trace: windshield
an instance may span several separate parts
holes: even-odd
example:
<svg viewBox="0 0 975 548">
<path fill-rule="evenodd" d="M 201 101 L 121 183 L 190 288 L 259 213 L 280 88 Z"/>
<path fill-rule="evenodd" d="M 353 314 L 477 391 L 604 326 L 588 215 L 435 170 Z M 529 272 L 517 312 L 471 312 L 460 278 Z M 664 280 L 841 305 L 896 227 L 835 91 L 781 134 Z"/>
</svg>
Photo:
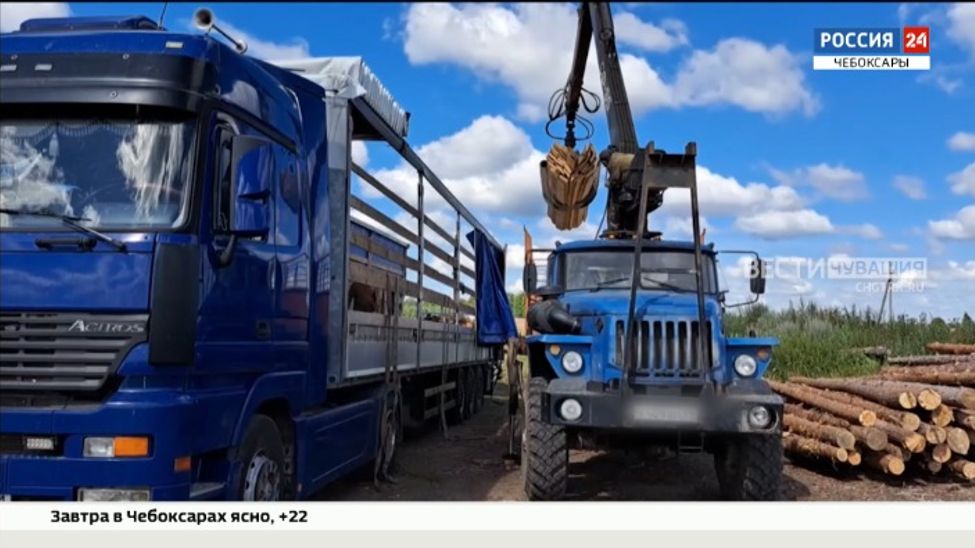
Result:
<svg viewBox="0 0 975 548">
<path fill-rule="evenodd" d="M 633 250 L 618 251 L 569 252 L 565 254 L 565 290 L 591 289 L 618 289 L 630 287 L 632 276 Z M 644 250 L 641 254 L 641 272 L 640 277 L 641 287 L 645 289 L 660 289 L 674 291 L 696 291 L 696 278 L 694 272 L 694 253 L 687 251 L 660 251 Z M 705 292 L 711 293 L 716 292 L 714 262 L 712 257 L 703 253 L 704 283 Z"/>
<path fill-rule="evenodd" d="M 3 119 L 0 123 L 0 208 L 21 211 L 43 211 L 82 218 L 78 222 L 84 226 L 108 229 L 173 227 L 179 219 L 191 163 L 189 159 L 194 126 L 191 120 L 67 119 Z M 63 227 L 58 218 L 48 216 L 0 214 L 0 227 Z"/>
</svg>

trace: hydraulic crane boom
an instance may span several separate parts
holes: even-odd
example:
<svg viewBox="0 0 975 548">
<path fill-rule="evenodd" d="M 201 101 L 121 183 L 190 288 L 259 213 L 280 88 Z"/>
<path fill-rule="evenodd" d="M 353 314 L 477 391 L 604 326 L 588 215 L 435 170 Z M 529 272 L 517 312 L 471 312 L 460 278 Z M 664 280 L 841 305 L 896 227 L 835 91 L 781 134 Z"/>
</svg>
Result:
<svg viewBox="0 0 975 548">
<path fill-rule="evenodd" d="M 575 132 L 580 105 L 583 99 L 583 83 L 591 43 L 595 36 L 596 54 L 601 77 L 603 101 L 607 118 L 610 143 L 598 157 L 608 171 L 607 184 L 609 192 L 606 217 L 607 229 L 604 235 L 615 238 L 635 236 L 639 227 L 640 189 L 644 161 L 638 140 L 619 61 L 610 6 L 608 2 L 582 2 L 579 11 L 577 34 L 570 74 L 563 92 L 565 100 L 563 112 L 549 113 L 552 120 L 564 114 L 566 118 L 566 135 L 564 139 L 566 147 L 574 149 L 577 143 Z M 662 202 L 663 190 L 653 190 L 648 197 L 646 213 L 656 210 Z M 589 203 L 578 203 L 575 207 L 586 207 Z"/>
</svg>

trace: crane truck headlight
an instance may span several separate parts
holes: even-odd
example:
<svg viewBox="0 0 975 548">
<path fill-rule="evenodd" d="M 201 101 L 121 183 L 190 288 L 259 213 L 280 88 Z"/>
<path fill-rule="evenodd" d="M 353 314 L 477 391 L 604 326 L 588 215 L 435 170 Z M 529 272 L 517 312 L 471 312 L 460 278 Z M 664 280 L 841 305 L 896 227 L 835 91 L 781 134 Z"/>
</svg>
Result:
<svg viewBox="0 0 975 548">
<path fill-rule="evenodd" d="M 735 359 L 734 364 L 735 371 L 742 377 L 750 377 L 754 375 L 757 370 L 757 363 L 755 359 L 749 355 L 745 354 L 741 354 Z"/>
<path fill-rule="evenodd" d="M 582 415 L 583 409 L 581 403 L 575 399 L 570 398 L 563 401 L 560 406 L 559 412 L 563 419 L 570 421 L 577 421 Z"/>
<path fill-rule="evenodd" d="M 762 429 L 767 428 L 771 423 L 772 419 L 771 414 L 767 408 L 763 406 L 755 406 L 750 409 L 748 413 L 748 422 L 752 427 Z"/>
<path fill-rule="evenodd" d="M 564 370 L 571 374 L 575 374 L 581 371 L 584 363 L 581 354 L 575 351 L 568 351 L 562 356 L 561 363 Z"/>
</svg>

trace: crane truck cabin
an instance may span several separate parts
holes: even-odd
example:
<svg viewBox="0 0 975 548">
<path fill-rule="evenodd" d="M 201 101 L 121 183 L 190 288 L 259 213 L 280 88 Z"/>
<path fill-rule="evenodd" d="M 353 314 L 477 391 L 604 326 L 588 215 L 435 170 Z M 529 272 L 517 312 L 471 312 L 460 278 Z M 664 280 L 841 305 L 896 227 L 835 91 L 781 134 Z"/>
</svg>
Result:
<svg viewBox="0 0 975 548">
<path fill-rule="evenodd" d="M 565 99 L 552 104 L 565 106 L 551 113 L 547 131 L 556 119 L 566 117 L 565 147 L 557 144 L 542 165 L 542 187 L 554 224 L 572 229 L 586 218 L 583 213 L 594 197 L 597 155 L 591 150 L 575 154 L 575 126 L 590 45 L 595 44 L 610 142 L 598 157 L 607 170 L 606 230 L 596 240 L 568 242 L 553 249 L 535 250 L 526 257 L 525 292 L 543 299 L 529 308 L 528 324 L 536 333 L 526 339 L 530 370 L 522 451 L 526 494 L 534 500 L 560 499 L 568 490 L 568 449 L 574 441 L 585 440 L 588 447 L 643 446 L 664 442 L 680 450 L 713 452 L 722 495 L 732 499 L 769 500 L 778 497 L 782 466 L 781 425 L 782 401 L 761 378 L 770 363 L 775 338 L 730 338 L 724 328 L 725 294 L 718 286 L 716 249 L 703 243 L 697 195 L 696 144 L 689 142 L 682 153 L 666 153 L 652 142 L 639 147 L 616 50 L 609 3 L 581 2 L 573 65 L 565 87 L 557 91 Z M 689 193 L 692 241 L 668 241 L 647 229 L 648 213 L 660 206 L 668 189 L 681 189 Z M 757 254 L 753 254 L 751 289 L 756 295 L 764 292 L 763 264 Z M 546 257 L 546 276 L 540 289 L 535 256 Z"/>
<path fill-rule="evenodd" d="M 35 19 L 2 36 L 0 208 L 0 497 L 51 500 L 272 499 L 308 496 L 333 479 L 368 464 L 379 477 L 388 472 L 403 426 L 433 418 L 459 422 L 479 410 L 512 321 L 492 273 L 504 270 L 502 247 L 405 142 L 408 116 L 360 58 L 323 58 L 276 66 L 242 55 L 243 42 L 215 40 L 213 14 L 201 9 L 196 15 L 201 34 L 170 33 L 146 17 Z M 355 138 L 390 144 L 418 173 L 415 196 L 398 196 L 350 160 L 350 145 Z M 424 188 L 453 210 L 451 226 L 438 226 L 424 212 Z M 351 171 L 390 200 L 374 207 L 352 193 Z M 436 258 L 451 266 L 446 272 L 427 265 Z M 476 330 L 466 320 L 476 313 Z"/>
</svg>

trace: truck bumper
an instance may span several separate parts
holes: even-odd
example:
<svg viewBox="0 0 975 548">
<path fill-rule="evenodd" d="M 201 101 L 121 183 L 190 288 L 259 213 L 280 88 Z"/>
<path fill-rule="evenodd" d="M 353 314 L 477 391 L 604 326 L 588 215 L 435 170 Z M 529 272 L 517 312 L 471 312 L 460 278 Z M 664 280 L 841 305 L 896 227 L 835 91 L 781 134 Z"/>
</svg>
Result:
<svg viewBox="0 0 975 548">
<path fill-rule="evenodd" d="M 0 408 L 0 434 L 3 438 L 3 450 L 0 454 L 0 494 L 14 499 L 77 500 L 79 488 L 149 490 L 150 500 L 186 500 L 191 496 L 191 471 L 178 472 L 174 470 L 175 458 L 194 455 L 192 440 L 202 417 L 193 413 L 195 407 L 193 398 L 173 394 L 171 398 L 158 396 L 151 402 L 113 402 L 85 407 L 48 409 L 10 407 Z M 84 438 L 90 436 L 121 436 L 150 436 L 148 456 L 132 458 L 92 458 L 83 456 Z M 56 450 L 45 454 L 31 453 L 19 445 L 25 436 L 44 437 L 56 440 Z"/>
<path fill-rule="evenodd" d="M 719 393 L 706 395 L 689 387 L 662 387 L 635 385 L 623 395 L 598 383 L 592 383 L 582 379 L 554 379 L 548 386 L 545 396 L 545 420 L 550 423 L 580 428 L 656 432 L 680 432 L 710 434 L 780 434 L 783 403 L 781 398 L 770 390 L 764 380 L 737 381 L 723 387 Z M 569 399 L 577 400 L 583 411 L 578 419 L 568 420 L 562 415 L 562 406 Z M 769 424 L 759 427 L 749 420 L 749 413 L 755 407 L 763 407 L 769 413 Z"/>
</svg>

